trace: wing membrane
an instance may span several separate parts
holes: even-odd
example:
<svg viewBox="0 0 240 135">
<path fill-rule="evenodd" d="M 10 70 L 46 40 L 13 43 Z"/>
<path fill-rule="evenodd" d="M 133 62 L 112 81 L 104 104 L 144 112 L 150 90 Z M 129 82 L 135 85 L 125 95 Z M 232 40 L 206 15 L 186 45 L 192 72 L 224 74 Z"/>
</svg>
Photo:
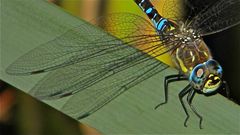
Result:
<svg viewBox="0 0 240 135">
<path fill-rule="evenodd" d="M 53 40 L 39 46 L 35 48 L 15 61 L 13 64 L 8 67 L 7 72 L 11 74 L 18 75 L 26 75 L 43 71 L 48 71 L 69 65 L 73 64 L 75 63 L 74 58 L 79 55 L 83 57 L 91 53 L 94 53 L 92 49 L 89 50 L 93 52 L 88 52 L 87 54 L 82 51 L 81 50 L 87 46 L 88 48 L 93 48 L 93 44 L 92 42 L 96 40 L 102 36 L 108 37 L 107 34 L 87 24 L 84 24 L 84 27 L 79 27 L 68 31 L 59 37 Z M 93 33 L 94 34 L 89 34 L 89 33 Z"/>
<path fill-rule="evenodd" d="M 20 75 L 27 75 L 31 74 L 44 72 L 49 71 L 70 65 L 87 60 L 91 58 L 95 58 L 106 53 L 115 51 L 124 48 L 127 50 L 124 46 L 118 46 L 121 44 L 127 44 L 133 47 L 143 49 L 147 48 L 151 48 L 151 42 L 159 42 L 159 37 L 154 28 L 150 23 L 143 18 L 139 16 L 131 14 L 123 13 L 117 14 L 112 14 L 107 17 L 102 17 L 97 20 L 101 23 L 100 27 L 109 33 L 107 33 L 89 24 L 85 24 L 70 30 L 55 39 L 37 47 L 21 57 L 8 67 L 7 71 L 9 74 Z M 112 27 L 104 27 L 106 24 L 106 22 L 111 23 Z M 160 48 L 161 45 L 158 43 Z M 118 21 L 122 20 L 122 22 Z M 118 40 L 121 39 L 121 41 Z M 153 44 L 156 45 L 156 43 Z"/>
<path fill-rule="evenodd" d="M 73 95 L 67 102 L 63 107 L 61 110 L 62 111 L 77 119 L 80 119 L 87 116 L 96 111 L 124 92 L 128 89 L 149 78 L 153 76 L 167 68 L 168 66 L 154 59 L 150 59 L 152 60 L 147 60 L 140 62 L 136 65 L 128 68 L 105 79 L 95 85 L 92 86 L 83 91 L 81 91 Z"/>
<path fill-rule="evenodd" d="M 129 69 L 127 68 L 133 67 L 138 64 L 145 61 L 151 61 L 153 59 L 159 63 L 162 63 L 154 58 L 176 48 L 177 47 L 176 42 L 179 41 L 168 40 L 164 40 L 164 39 L 160 41 L 159 36 L 154 29 L 155 35 L 149 35 L 149 33 L 143 33 L 147 30 L 153 33 L 152 27 L 149 23 L 142 18 L 138 16 L 131 14 L 118 14 L 99 19 L 104 21 L 100 25 L 103 29 L 107 22 L 111 22 L 114 27 L 106 28 L 106 31 L 117 36 L 117 38 L 110 35 L 102 36 L 101 39 L 97 39 L 92 42 L 85 44 L 89 45 L 81 45 L 82 41 L 75 44 L 62 44 L 62 46 L 70 47 L 70 48 L 78 53 L 78 55 L 71 56 L 71 65 L 58 69 L 50 73 L 37 84 L 31 91 L 32 95 L 41 99 L 55 99 L 71 95 L 77 92 L 81 91 L 98 83 L 111 76 L 115 77 L 115 73 L 122 72 Z M 131 29 L 129 28 L 117 27 L 123 25 L 129 25 L 128 23 L 136 27 Z M 137 22 L 141 20 L 144 25 L 144 30 L 142 30 Z M 118 20 L 125 18 L 120 25 Z M 166 39 L 167 39 L 171 36 L 165 35 Z M 133 76 L 130 72 L 128 76 Z M 78 29 L 73 31 L 80 31 Z M 118 22 L 116 25 L 114 22 Z"/>
<path fill-rule="evenodd" d="M 162 16 L 171 20 L 177 21 L 181 20 L 183 21 L 185 16 L 185 12 L 183 7 L 185 3 L 184 1 L 180 0 L 164 0 L 163 3 L 164 1 L 162 12 L 163 13 Z"/>
<path fill-rule="evenodd" d="M 221 0 L 211 6 L 204 9 L 193 18 L 190 24 L 191 26 L 200 32 L 202 36 L 208 35 L 211 34 L 222 31 L 229 28 L 234 26 L 240 23 L 240 11 L 239 13 L 240 5 L 240 0 Z"/>
<path fill-rule="evenodd" d="M 54 99 L 63 97 L 71 95 L 75 93 L 83 90 L 93 85 L 94 85 L 110 76 L 115 76 L 115 73 L 121 72 L 137 65 L 142 62 L 149 61 L 155 61 L 159 63 L 164 63 L 154 58 L 163 53 L 170 51 L 168 50 L 163 51 L 158 47 L 159 42 L 155 42 L 155 45 L 149 48 L 145 48 L 145 50 L 139 50 L 130 46 L 123 44 L 118 44 L 123 48 L 118 48 L 111 52 L 111 50 L 106 50 L 106 52 L 96 57 L 87 58 L 87 60 L 79 62 L 69 66 L 55 70 L 50 73 L 40 81 L 38 83 L 31 91 L 30 93 L 34 96 L 38 98 L 45 99 Z M 174 44 L 176 46 L 169 49 L 175 49 L 178 45 Z M 154 57 L 149 54 L 155 54 Z M 123 43 L 119 39 L 118 42 Z M 129 74 L 130 77 L 133 74 L 129 73 Z"/>
<path fill-rule="evenodd" d="M 97 58 L 90 59 L 86 61 L 62 68 L 56 70 L 50 73 L 39 82 L 30 92 L 34 96 L 38 98 L 45 99 L 54 99 L 63 97 L 68 96 L 80 91 L 84 90 L 89 87 L 98 83 L 107 78 L 111 76 L 116 77 L 115 73 L 121 72 L 129 68 L 134 67 L 140 63 L 147 61 L 154 61 L 158 63 L 162 63 L 153 57 L 148 55 L 148 54 L 138 50 L 132 48 L 127 50 L 128 51 L 120 50 L 115 53 L 118 55 L 113 55 L 111 52 L 111 57 L 107 56 L 108 53 Z M 128 77 L 133 75 L 129 72 Z M 144 69 L 143 64 L 140 64 L 143 66 L 140 68 Z M 137 68 L 136 71 L 141 72 Z"/>
</svg>

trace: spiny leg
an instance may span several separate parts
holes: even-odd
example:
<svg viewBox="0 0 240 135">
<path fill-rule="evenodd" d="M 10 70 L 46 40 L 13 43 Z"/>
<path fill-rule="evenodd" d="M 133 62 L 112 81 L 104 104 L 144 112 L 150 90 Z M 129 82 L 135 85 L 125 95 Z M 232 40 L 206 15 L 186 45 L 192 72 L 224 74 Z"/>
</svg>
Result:
<svg viewBox="0 0 240 135">
<path fill-rule="evenodd" d="M 188 79 L 184 76 L 180 74 L 175 74 L 177 75 L 170 75 L 165 77 L 164 82 L 164 98 L 165 96 L 164 102 L 161 103 L 156 106 L 155 109 L 156 109 L 160 106 L 167 103 L 168 101 L 168 85 L 169 83 L 183 80 L 187 80 Z"/>
<path fill-rule="evenodd" d="M 199 123 L 199 128 L 202 129 L 202 125 L 203 117 L 197 112 L 195 108 L 192 104 L 192 101 L 194 96 L 196 92 L 193 88 L 189 93 L 187 97 L 187 101 L 191 109 L 200 120 Z"/>
<path fill-rule="evenodd" d="M 189 93 L 189 92 L 192 88 L 190 84 L 186 86 L 179 94 L 179 99 L 185 112 L 185 113 L 187 116 L 184 122 L 184 126 L 187 127 L 187 125 L 186 124 L 189 118 L 189 115 L 185 105 L 183 101 L 183 97 L 188 93 Z"/>
</svg>

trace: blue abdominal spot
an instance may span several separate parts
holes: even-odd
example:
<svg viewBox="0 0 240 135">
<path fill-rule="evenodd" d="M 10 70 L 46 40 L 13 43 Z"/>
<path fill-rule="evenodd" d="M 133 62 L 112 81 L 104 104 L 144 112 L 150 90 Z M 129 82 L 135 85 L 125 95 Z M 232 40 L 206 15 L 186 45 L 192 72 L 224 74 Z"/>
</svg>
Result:
<svg viewBox="0 0 240 135">
<path fill-rule="evenodd" d="M 160 20 L 159 24 L 158 22 L 157 30 L 162 30 L 165 25 L 167 21 L 166 19 L 161 19 L 163 20 Z"/>
<path fill-rule="evenodd" d="M 148 8 L 146 11 L 147 14 L 151 13 L 153 9 L 154 8 Z"/>
</svg>

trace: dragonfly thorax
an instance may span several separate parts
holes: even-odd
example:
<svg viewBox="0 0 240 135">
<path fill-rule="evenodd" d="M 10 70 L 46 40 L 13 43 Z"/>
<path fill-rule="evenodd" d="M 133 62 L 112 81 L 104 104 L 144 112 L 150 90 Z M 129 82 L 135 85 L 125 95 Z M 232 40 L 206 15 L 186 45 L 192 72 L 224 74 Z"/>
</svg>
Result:
<svg viewBox="0 0 240 135">
<path fill-rule="evenodd" d="M 189 76 L 192 71 L 194 67 L 200 63 L 206 62 L 208 60 L 212 58 L 209 48 L 206 45 L 203 40 L 198 38 L 194 39 L 190 38 L 192 39 L 187 39 L 187 41 L 182 41 L 185 43 L 180 43 L 179 47 L 176 48 L 172 53 L 172 58 L 175 63 L 176 67 L 184 74 L 187 76 Z"/>
<path fill-rule="evenodd" d="M 179 23 L 181 24 L 179 28 L 178 28 L 176 33 L 178 34 L 174 34 L 175 38 L 179 38 L 177 39 L 183 43 L 183 44 L 188 43 L 186 44 L 190 43 L 191 45 L 191 42 L 195 42 L 195 41 L 200 39 L 200 35 L 196 32 L 195 31 L 195 30 L 191 28 L 187 28 L 184 23 Z"/>
</svg>

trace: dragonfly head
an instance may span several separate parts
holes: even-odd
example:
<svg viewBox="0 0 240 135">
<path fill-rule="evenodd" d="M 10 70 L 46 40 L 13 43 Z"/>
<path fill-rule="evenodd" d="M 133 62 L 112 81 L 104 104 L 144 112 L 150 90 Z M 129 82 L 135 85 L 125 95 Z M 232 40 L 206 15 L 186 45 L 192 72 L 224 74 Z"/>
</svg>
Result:
<svg viewBox="0 0 240 135">
<path fill-rule="evenodd" d="M 211 59 L 206 62 L 199 64 L 193 68 L 193 69 L 189 77 L 189 80 L 193 87 L 195 89 L 200 93 L 207 95 L 215 94 L 222 83 L 222 75 L 223 71 L 222 68 L 218 62 L 212 59 Z"/>
</svg>

